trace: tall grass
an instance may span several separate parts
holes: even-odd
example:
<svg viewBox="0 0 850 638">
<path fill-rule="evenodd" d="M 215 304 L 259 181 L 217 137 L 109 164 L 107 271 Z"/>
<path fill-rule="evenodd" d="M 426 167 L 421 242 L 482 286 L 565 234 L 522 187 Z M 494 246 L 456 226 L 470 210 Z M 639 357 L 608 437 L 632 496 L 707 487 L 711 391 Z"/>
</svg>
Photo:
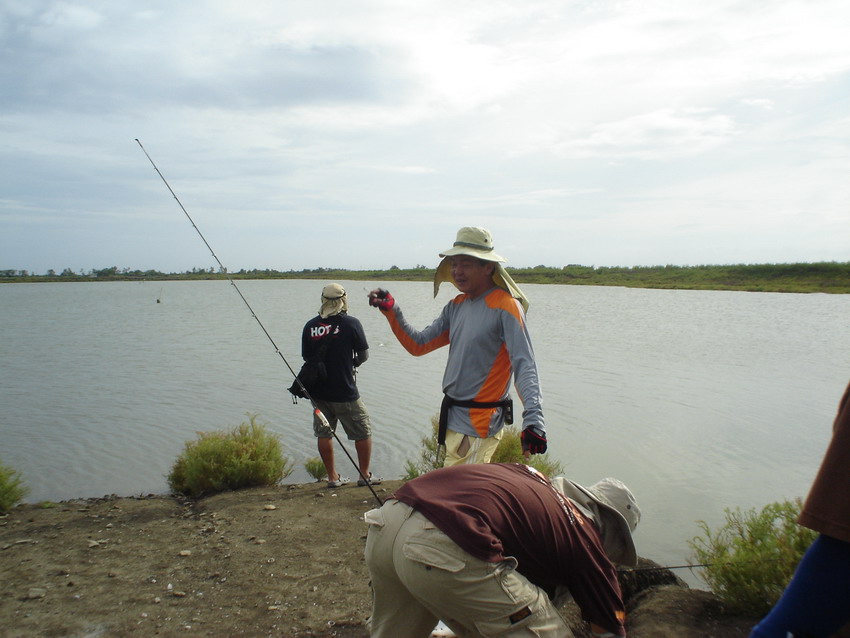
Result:
<svg viewBox="0 0 850 638">
<path fill-rule="evenodd" d="M 320 457 L 311 457 L 306 460 L 304 464 L 305 469 L 309 475 L 310 475 L 317 481 L 321 481 L 327 478 L 327 470 Z"/>
<path fill-rule="evenodd" d="M 712 531 L 703 520 L 699 523 L 703 534 L 689 541 L 698 564 L 708 564 L 703 570 L 703 578 L 729 611 L 760 616 L 766 614 L 775 604 L 788 584 L 805 551 L 816 537 L 816 533 L 795 523 L 801 508 L 801 501 L 797 499 L 769 504 L 759 511 L 753 509 L 745 511 L 726 509 L 726 523 L 716 531 Z"/>
<path fill-rule="evenodd" d="M 523 463 L 538 470 L 547 477 L 555 477 L 564 473 L 561 463 L 553 458 L 547 453 L 543 454 L 531 455 L 526 459 L 522 450 L 520 432 L 517 428 L 509 427 L 504 429 L 504 434 L 491 460 L 492 463 Z"/>
<path fill-rule="evenodd" d="M 10 467 L 0 464 L 0 513 L 6 513 L 19 503 L 25 497 L 29 490 L 22 482 L 22 477 L 17 471 Z"/>
<path fill-rule="evenodd" d="M 255 415 L 249 415 L 249 421 L 225 432 L 198 432 L 198 440 L 186 442 L 184 452 L 178 457 L 168 477 L 168 483 L 172 491 L 195 498 L 224 491 L 250 487 L 274 485 L 292 472 L 293 465 L 290 459 L 284 457 L 278 438 L 267 432 L 265 426 L 257 423 Z"/>
</svg>

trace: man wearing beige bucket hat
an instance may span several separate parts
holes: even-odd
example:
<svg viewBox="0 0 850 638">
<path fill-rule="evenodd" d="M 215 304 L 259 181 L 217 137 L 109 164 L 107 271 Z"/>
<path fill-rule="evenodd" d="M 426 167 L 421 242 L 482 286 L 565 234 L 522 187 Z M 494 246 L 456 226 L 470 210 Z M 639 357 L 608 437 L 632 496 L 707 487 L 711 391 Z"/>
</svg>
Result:
<svg viewBox="0 0 850 638">
<path fill-rule="evenodd" d="M 370 621 L 371 638 L 428 637 L 439 620 L 458 636 L 482 636 L 570 638 L 574 635 L 556 609 L 563 595 L 570 595 L 579 606 L 595 637 L 625 636 L 625 609 L 614 565 L 634 566 L 638 560 L 632 534 L 640 519 L 641 512 L 630 490 L 618 480 L 607 478 L 587 488 L 561 477 L 549 480 L 534 469 L 521 464 L 458 465 L 433 471 L 405 483 L 383 506 L 363 515 L 369 527 L 365 550 L 373 591 L 373 611 Z"/>
<path fill-rule="evenodd" d="M 442 384 L 444 396 L 439 419 L 438 443 L 446 449 L 445 465 L 489 462 L 503 433 L 503 426 L 513 422 L 513 404 L 509 394 L 512 378 L 523 404 L 521 439 L 523 451 L 534 454 L 546 452 L 547 444 L 538 372 L 525 317 L 529 302 L 502 265 L 505 259 L 495 252 L 491 232 L 481 227 L 463 227 L 458 232 L 453 246 L 439 254 L 442 261 L 435 271 L 434 296 L 444 281 L 451 281 L 461 293 L 446 305 L 437 319 L 423 330 L 417 330 L 407 322 L 398 304 L 387 290 L 377 289 L 369 292 L 369 303 L 382 311 L 402 346 L 417 357 L 446 345 L 450 346 Z"/>
</svg>

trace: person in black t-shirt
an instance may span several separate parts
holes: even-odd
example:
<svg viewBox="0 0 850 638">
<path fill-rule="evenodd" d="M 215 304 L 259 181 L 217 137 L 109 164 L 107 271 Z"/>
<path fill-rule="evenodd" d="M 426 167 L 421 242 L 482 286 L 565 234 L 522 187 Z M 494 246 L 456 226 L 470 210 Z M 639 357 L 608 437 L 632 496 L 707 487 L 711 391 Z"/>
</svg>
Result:
<svg viewBox="0 0 850 638">
<path fill-rule="evenodd" d="M 337 472 L 334 461 L 333 438 L 337 423 L 341 422 L 349 440 L 354 440 L 361 477 L 357 480 L 359 486 L 380 484 L 381 480 L 370 472 L 371 451 L 372 447 L 370 419 L 356 384 L 355 369 L 368 359 L 368 346 L 363 328 L 359 320 L 349 315 L 346 293 L 341 285 L 334 283 L 323 287 L 319 314 L 306 323 L 302 332 L 302 355 L 305 361 L 321 352 L 327 375 L 326 380 L 310 391 L 316 406 L 326 417 L 330 427 L 325 426 L 314 412 L 313 419 L 314 432 L 317 439 L 319 453 L 327 471 L 329 488 L 340 487 L 350 481 Z"/>
</svg>

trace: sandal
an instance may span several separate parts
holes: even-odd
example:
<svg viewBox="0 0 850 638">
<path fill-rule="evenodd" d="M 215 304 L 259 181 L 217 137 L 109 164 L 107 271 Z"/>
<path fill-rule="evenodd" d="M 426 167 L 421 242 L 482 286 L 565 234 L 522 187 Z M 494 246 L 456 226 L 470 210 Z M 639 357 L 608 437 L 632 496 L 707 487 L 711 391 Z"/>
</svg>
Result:
<svg viewBox="0 0 850 638">
<path fill-rule="evenodd" d="M 368 479 L 359 478 L 356 484 L 360 487 L 364 487 L 368 485 L 379 485 L 382 483 L 382 479 L 379 477 L 375 477 L 370 471 Z"/>
<path fill-rule="evenodd" d="M 327 488 L 331 489 L 335 488 L 339 488 L 346 484 L 350 483 L 350 479 L 346 477 L 342 477 L 342 476 L 338 474 L 338 478 L 335 480 L 329 480 L 327 483 Z"/>
</svg>

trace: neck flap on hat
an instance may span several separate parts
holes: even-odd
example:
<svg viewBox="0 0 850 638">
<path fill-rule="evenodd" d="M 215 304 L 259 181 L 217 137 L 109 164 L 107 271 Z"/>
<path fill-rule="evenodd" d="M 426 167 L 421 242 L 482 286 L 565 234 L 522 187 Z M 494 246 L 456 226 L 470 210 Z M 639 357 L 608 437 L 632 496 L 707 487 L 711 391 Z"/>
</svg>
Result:
<svg viewBox="0 0 850 638">
<path fill-rule="evenodd" d="M 506 271 L 502 263 L 494 262 L 495 266 L 492 277 L 493 283 L 497 286 L 507 291 L 511 296 L 519 301 L 522 306 L 525 313 L 528 312 L 529 304 L 528 299 Z M 444 282 L 451 282 L 454 286 L 454 279 L 451 273 L 452 266 L 451 261 L 451 256 L 446 256 L 436 269 L 434 280 L 434 298 L 438 294 L 440 285 Z"/>
<path fill-rule="evenodd" d="M 347 297 L 344 289 L 339 284 L 330 284 L 323 289 L 321 299 L 321 306 L 319 310 L 319 314 L 322 318 L 326 318 L 343 313 L 347 313 L 348 309 Z"/>
</svg>

